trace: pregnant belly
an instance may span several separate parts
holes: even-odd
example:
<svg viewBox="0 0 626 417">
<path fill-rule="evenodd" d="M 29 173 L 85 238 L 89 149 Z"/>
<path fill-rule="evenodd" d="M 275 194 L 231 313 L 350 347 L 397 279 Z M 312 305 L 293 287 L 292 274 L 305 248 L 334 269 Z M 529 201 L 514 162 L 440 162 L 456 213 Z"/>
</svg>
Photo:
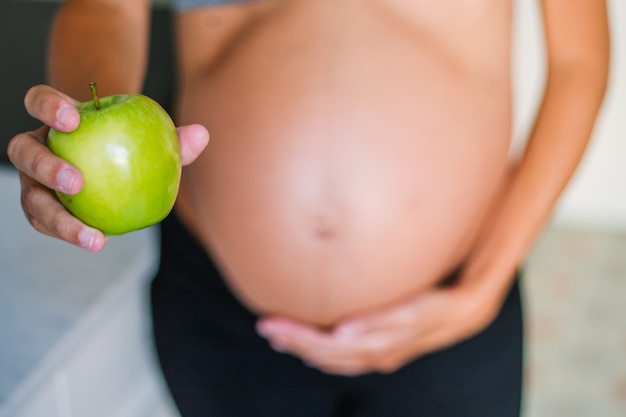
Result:
<svg viewBox="0 0 626 417">
<path fill-rule="evenodd" d="M 408 120 L 397 121 L 397 115 L 388 115 L 375 123 L 347 124 L 330 136 L 310 128 L 282 133 L 241 123 L 229 129 L 214 129 L 211 145 L 198 162 L 186 169 L 181 190 L 181 205 L 196 233 L 216 259 L 236 294 L 253 310 L 260 313 L 282 313 L 315 323 L 329 324 L 345 315 L 381 306 L 433 285 L 463 260 L 484 212 L 493 196 L 505 162 L 504 137 L 489 137 L 461 128 L 456 135 L 447 136 L 449 129 L 442 125 L 439 134 L 425 133 L 418 127 L 407 128 Z M 452 118 L 450 124 L 465 123 Z M 377 119 L 380 115 L 376 112 L 370 116 Z"/>
<path fill-rule="evenodd" d="M 254 52 L 268 50 L 251 45 L 244 54 L 234 54 L 208 75 L 184 87 L 179 108 L 179 123 L 205 123 L 211 134 L 211 143 L 199 159 L 184 171 L 178 211 L 223 269 L 225 279 L 239 298 L 255 312 L 284 314 L 324 326 L 350 314 L 382 307 L 433 285 L 463 261 L 505 168 L 509 133 L 508 89 L 504 75 L 499 85 L 459 71 L 455 66 L 426 52 L 393 50 L 372 45 L 366 54 L 353 53 L 349 60 L 330 57 L 327 47 L 282 59 L 269 59 Z"/>
</svg>

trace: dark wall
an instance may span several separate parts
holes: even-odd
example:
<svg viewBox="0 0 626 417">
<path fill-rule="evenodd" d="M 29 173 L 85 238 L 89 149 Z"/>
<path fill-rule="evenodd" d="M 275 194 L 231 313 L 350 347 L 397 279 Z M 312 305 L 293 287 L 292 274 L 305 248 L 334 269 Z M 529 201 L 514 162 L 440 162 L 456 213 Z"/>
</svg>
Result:
<svg viewBox="0 0 626 417">
<path fill-rule="evenodd" d="M 55 3 L 47 2 L 8 0 L 0 0 L 0 163 L 8 163 L 6 152 L 8 142 L 16 134 L 36 128 L 41 124 L 27 114 L 23 105 L 23 97 L 30 86 L 45 82 L 45 60 L 48 34 L 52 19 L 59 5 Z M 171 29 L 171 12 L 164 8 L 154 8 L 153 13 L 149 68 L 144 89 L 146 94 L 158 101 L 167 109 L 171 109 L 174 75 L 172 34 Z"/>
</svg>

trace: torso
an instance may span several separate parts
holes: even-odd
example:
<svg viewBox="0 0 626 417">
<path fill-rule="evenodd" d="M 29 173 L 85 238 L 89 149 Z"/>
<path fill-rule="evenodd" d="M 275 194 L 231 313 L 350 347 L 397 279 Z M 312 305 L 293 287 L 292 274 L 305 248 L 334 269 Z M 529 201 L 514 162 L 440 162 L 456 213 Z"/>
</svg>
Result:
<svg viewBox="0 0 626 417">
<path fill-rule="evenodd" d="M 369 0 L 264 0 L 185 12 L 178 17 L 181 82 L 177 123 L 202 123 L 210 130 L 212 142 L 196 162 L 185 169 L 176 211 L 216 260 L 234 292 L 254 312 L 283 314 L 326 326 L 347 315 L 380 307 L 432 286 L 465 260 L 507 165 L 511 118 L 509 69 L 510 2 L 499 0 Z"/>
</svg>

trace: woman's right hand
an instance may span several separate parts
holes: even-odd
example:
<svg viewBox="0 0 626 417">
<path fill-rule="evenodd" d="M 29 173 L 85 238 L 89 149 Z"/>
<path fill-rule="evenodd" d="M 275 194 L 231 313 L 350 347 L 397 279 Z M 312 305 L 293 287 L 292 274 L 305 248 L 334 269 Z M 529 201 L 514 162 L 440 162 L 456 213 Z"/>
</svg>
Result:
<svg viewBox="0 0 626 417">
<path fill-rule="evenodd" d="M 48 86 L 40 85 L 31 88 L 27 93 L 24 101 L 27 112 L 35 118 L 43 122 L 44 126 L 36 130 L 16 135 L 9 143 L 7 152 L 10 160 L 19 171 L 21 187 L 21 199 L 22 207 L 27 219 L 34 228 L 42 233 L 68 242 L 90 251 L 100 251 L 104 246 L 107 240 L 102 232 L 86 225 L 69 213 L 61 204 L 55 195 L 54 190 L 69 194 L 75 194 L 83 187 L 83 177 L 79 170 L 66 161 L 56 156 L 47 148 L 46 143 L 49 126 L 64 132 L 74 131 L 78 126 L 81 118 L 75 107 L 76 101 Z"/>
<path fill-rule="evenodd" d="M 21 202 L 26 218 L 35 229 L 42 233 L 68 242 L 93 252 L 99 251 L 105 246 L 107 239 L 102 232 L 84 224 L 65 209 L 54 194 L 55 190 L 68 194 L 74 194 L 80 191 L 83 185 L 83 176 L 79 170 L 66 161 L 54 155 L 46 146 L 47 135 L 50 127 L 66 133 L 75 130 L 80 122 L 79 112 L 74 107 L 77 101 L 49 86 L 40 85 L 31 88 L 27 93 L 24 101 L 26 109 L 30 115 L 44 123 L 42 127 L 37 130 L 16 135 L 9 143 L 7 152 L 10 160 L 19 171 L 21 186 Z M 183 166 L 192 163 L 208 144 L 209 136 L 205 128 L 198 124 L 178 128 Z"/>
</svg>

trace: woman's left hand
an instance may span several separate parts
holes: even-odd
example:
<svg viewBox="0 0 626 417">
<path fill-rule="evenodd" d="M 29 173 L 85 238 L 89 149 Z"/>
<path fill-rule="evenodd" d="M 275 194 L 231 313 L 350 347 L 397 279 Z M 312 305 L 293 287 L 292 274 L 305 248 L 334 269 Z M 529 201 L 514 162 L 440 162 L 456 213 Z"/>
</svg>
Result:
<svg viewBox="0 0 626 417">
<path fill-rule="evenodd" d="M 354 316 L 340 322 L 330 329 L 323 329 L 283 317 L 273 316 L 261 318 L 257 325 L 257 330 L 270 344 L 277 351 L 290 353 L 301 358 L 306 364 L 331 374 L 356 375 L 374 372 L 390 373 L 417 357 L 455 344 L 476 334 L 490 324 L 499 311 L 503 300 L 496 296 L 483 293 L 474 286 L 459 281 L 453 287 L 436 288 L 408 299 L 401 303 L 368 313 Z"/>
</svg>

